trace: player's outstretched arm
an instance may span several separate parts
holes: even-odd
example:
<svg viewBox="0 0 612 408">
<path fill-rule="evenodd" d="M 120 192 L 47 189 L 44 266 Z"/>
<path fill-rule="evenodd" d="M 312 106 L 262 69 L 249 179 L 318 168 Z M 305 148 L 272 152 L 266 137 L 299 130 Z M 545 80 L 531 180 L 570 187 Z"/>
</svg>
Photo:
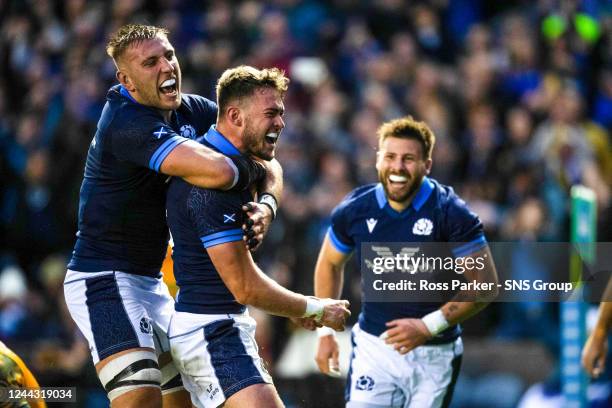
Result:
<svg viewBox="0 0 612 408">
<path fill-rule="evenodd" d="M 429 314 L 420 319 L 397 319 L 387 323 L 388 330 L 381 335 L 387 344 L 392 344 L 397 351 L 404 354 L 421 345 L 450 326 L 460 323 L 481 311 L 498 295 L 497 283 L 498 278 L 495 266 L 492 260 L 492 256 L 488 247 L 469 255 L 469 257 L 481 257 L 485 265 L 481 270 L 471 269 L 464 272 L 466 280 L 489 284 L 490 289 L 477 291 L 460 291 L 448 302 L 443 305 L 440 309 Z"/>
<path fill-rule="evenodd" d="M 251 255 L 240 241 L 234 241 L 206 248 L 210 257 L 225 284 L 239 303 L 254 306 L 272 314 L 288 317 L 311 317 L 324 325 L 340 331 L 344 329 L 346 318 L 350 315 L 348 301 L 344 300 L 310 298 L 288 290 L 264 274 L 253 261 Z"/>
<path fill-rule="evenodd" d="M 612 279 L 610 279 L 603 296 L 603 300 L 599 307 L 599 315 L 595 326 L 585 344 L 582 354 L 582 364 L 588 374 L 594 378 L 598 377 L 605 371 L 605 365 L 608 349 L 608 334 L 612 326 L 612 302 L 606 300 L 612 299 Z"/>
<path fill-rule="evenodd" d="M 330 241 L 329 236 L 326 236 L 320 251 L 315 269 L 314 280 L 315 296 L 327 298 L 339 298 L 341 294 L 343 283 L 343 274 L 345 265 L 351 254 L 345 254 L 338 251 L 334 248 Z M 339 376 L 339 346 L 333 332 L 323 328 L 319 330 L 319 340 L 315 356 L 315 360 L 321 372 L 331 376 Z"/>
</svg>

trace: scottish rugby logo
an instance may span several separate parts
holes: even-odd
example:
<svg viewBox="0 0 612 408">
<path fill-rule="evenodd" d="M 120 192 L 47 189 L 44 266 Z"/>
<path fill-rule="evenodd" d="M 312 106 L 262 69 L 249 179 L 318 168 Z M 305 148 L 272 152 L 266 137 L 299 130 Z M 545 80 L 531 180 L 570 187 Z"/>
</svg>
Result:
<svg viewBox="0 0 612 408">
<path fill-rule="evenodd" d="M 180 129 L 181 136 L 191 139 L 195 139 L 196 133 L 196 132 L 193 126 L 189 125 L 182 125 Z"/>
<path fill-rule="evenodd" d="M 415 222 L 412 232 L 415 235 L 431 235 L 433 229 L 433 225 L 432 221 L 426 218 L 421 218 Z"/>
</svg>

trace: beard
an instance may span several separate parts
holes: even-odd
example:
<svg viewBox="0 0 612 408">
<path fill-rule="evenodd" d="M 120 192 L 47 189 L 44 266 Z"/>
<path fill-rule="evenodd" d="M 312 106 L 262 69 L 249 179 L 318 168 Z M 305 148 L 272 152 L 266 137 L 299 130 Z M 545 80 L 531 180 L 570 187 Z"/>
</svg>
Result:
<svg viewBox="0 0 612 408">
<path fill-rule="evenodd" d="M 378 174 L 379 181 L 382 185 L 388 200 L 401 203 L 405 202 L 413 196 L 419 188 L 425 174 L 416 174 L 413 176 L 406 172 L 395 173 L 387 172 Z M 397 174 L 395 175 L 406 177 L 408 181 L 402 186 L 397 186 L 391 183 L 389 179 L 389 174 Z"/>
<path fill-rule="evenodd" d="M 243 142 L 246 150 L 249 154 L 261 159 L 268 161 L 274 158 L 275 145 L 270 148 L 265 138 L 267 131 L 258 131 L 250 126 L 250 121 L 247 117 L 245 128 L 243 134 Z"/>
</svg>

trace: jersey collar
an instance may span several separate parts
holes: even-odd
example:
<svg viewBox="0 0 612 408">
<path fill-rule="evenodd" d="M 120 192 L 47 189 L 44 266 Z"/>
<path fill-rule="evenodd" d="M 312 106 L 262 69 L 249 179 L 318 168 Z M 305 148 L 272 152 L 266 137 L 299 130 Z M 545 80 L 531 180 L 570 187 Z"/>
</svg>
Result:
<svg viewBox="0 0 612 408">
<path fill-rule="evenodd" d="M 240 151 L 228 140 L 221 133 L 216 130 L 216 126 L 212 125 L 204 137 L 205 140 L 225 155 L 241 155 Z"/>
<path fill-rule="evenodd" d="M 137 104 L 139 104 L 132 96 L 127 89 L 120 85 L 119 88 L 120 94 L 124 96 L 133 102 Z"/>
<path fill-rule="evenodd" d="M 428 177 L 424 177 L 420 187 L 413 199 L 411 203 L 412 208 L 416 211 L 420 210 L 431 194 L 434 188 L 434 184 Z M 383 185 L 380 183 L 378 183 L 375 190 L 376 198 L 380 209 L 383 209 L 388 202 L 387 198 L 384 191 Z"/>
</svg>

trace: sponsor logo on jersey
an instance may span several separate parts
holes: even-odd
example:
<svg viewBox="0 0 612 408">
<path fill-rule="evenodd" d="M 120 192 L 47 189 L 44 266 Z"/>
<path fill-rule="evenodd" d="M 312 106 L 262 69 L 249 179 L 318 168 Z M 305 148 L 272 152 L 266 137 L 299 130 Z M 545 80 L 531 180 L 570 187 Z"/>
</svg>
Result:
<svg viewBox="0 0 612 408">
<path fill-rule="evenodd" d="M 431 235 L 433 229 L 433 225 L 432 221 L 426 218 L 421 218 L 415 222 L 412 232 L 415 235 Z"/>
<path fill-rule="evenodd" d="M 369 233 L 373 233 L 372 232 L 375 227 L 377 223 L 377 219 L 371 218 L 367 219 L 366 218 L 366 222 Z"/>
</svg>

